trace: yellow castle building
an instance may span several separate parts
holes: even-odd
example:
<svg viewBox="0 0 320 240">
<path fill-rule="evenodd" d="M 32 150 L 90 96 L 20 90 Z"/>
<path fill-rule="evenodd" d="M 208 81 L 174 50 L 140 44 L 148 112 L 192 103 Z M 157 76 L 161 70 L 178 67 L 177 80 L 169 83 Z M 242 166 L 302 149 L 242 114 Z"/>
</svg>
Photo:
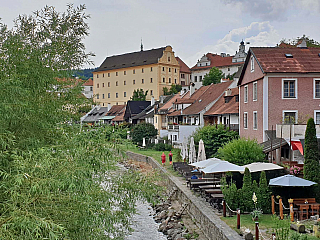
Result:
<svg viewBox="0 0 320 240">
<path fill-rule="evenodd" d="M 102 106 L 108 106 L 125 104 L 132 96 L 134 90 L 141 89 L 148 91 L 146 99 L 148 102 L 153 96 L 155 100 L 159 100 L 159 96 L 163 95 L 163 88 L 167 86 L 168 90 L 172 84 L 180 84 L 179 76 L 180 68 L 179 62 L 176 59 L 171 46 L 170 46 L 144 51 L 141 44 L 141 51 L 108 57 L 104 61 L 99 68 L 93 72 L 93 88 L 94 100 Z"/>
</svg>

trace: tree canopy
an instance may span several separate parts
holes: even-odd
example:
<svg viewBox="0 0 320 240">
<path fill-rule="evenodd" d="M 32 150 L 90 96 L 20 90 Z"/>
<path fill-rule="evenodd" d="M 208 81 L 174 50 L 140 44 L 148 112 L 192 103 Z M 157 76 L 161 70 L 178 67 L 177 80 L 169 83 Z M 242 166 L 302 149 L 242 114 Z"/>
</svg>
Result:
<svg viewBox="0 0 320 240">
<path fill-rule="evenodd" d="M 168 95 L 175 94 L 179 93 L 182 89 L 182 86 L 177 84 L 172 84 L 169 90 L 167 87 L 163 87 L 163 95 Z"/>
<path fill-rule="evenodd" d="M 131 96 L 130 100 L 135 101 L 145 101 L 146 99 L 147 93 L 148 95 L 148 89 L 145 93 L 143 89 L 136 89 L 138 90 L 134 90 L 132 97 Z"/>
<path fill-rule="evenodd" d="M 157 130 L 152 123 L 140 123 L 136 125 L 135 125 L 132 130 L 131 133 L 132 140 L 135 144 L 137 143 L 140 145 L 142 145 L 143 138 L 144 138 L 148 139 L 156 136 L 157 134 Z"/>
<path fill-rule="evenodd" d="M 212 67 L 214 68 L 211 68 L 209 73 L 204 76 L 203 81 L 203 85 L 205 86 L 209 85 L 213 83 L 214 84 L 218 83 L 222 80 L 221 79 L 225 77 L 223 72 L 219 69 L 216 67 Z"/>
<path fill-rule="evenodd" d="M 305 40 L 307 44 L 307 47 L 320 47 L 320 43 L 317 41 L 309 37 L 310 36 L 303 35 L 302 37 L 298 37 L 294 39 L 283 39 L 280 41 L 280 45 L 282 43 L 289 44 L 293 46 L 299 45 L 298 44 L 302 41 L 300 40 Z"/>
</svg>

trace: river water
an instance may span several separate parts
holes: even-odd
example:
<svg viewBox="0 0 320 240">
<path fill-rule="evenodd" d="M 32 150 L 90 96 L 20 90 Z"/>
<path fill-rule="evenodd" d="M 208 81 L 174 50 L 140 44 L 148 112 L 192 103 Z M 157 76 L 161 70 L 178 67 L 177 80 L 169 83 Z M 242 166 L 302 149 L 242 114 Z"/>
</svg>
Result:
<svg viewBox="0 0 320 240">
<path fill-rule="evenodd" d="M 149 204 L 145 202 L 139 200 L 136 204 L 137 212 L 132 218 L 132 225 L 131 227 L 135 230 L 126 237 L 125 236 L 125 240 L 167 240 L 166 236 L 162 233 L 158 232 L 158 228 L 159 224 L 157 224 L 154 220 L 152 216 L 153 215 L 153 211 Z"/>
</svg>

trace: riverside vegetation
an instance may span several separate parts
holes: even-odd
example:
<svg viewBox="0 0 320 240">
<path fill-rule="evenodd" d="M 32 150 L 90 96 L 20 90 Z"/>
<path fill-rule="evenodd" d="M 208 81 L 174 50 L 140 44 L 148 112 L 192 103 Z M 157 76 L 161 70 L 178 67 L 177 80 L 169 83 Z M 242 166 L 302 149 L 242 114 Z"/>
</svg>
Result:
<svg viewBox="0 0 320 240">
<path fill-rule="evenodd" d="M 90 61 L 91 53 L 86 53 L 83 40 L 89 33 L 88 18 L 83 5 L 76 7 L 69 5 L 64 13 L 56 12 L 55 7 L 47 6 L 29 16 L 21 15 L 15 21 L 14 28 L 10 29 L 4 24 L 0 23 L 0 86 L 2 90 L 0 94 L 0 183 L 0 239 L 121 239 L 130 229 L 130 217 L 135 211 L 135 203 L 138 198 L 145 198 L 151 203 L 161 192 L 161 187 L 153 183 L 152 177 L 142 175 L 130 170 L 122 174 L 117 171 L 118 160 L 122 153 L 117 143 L 125 141 L 119 139 L 123 134 L 122 129 L 108 127 L 92 128 L 82 128 L 75 123 L 79 120 L 79 109 L 89 104 L 85 98 L 79 97 L 82 85 L 70 78 L 72 70 Z"/>
</svg>

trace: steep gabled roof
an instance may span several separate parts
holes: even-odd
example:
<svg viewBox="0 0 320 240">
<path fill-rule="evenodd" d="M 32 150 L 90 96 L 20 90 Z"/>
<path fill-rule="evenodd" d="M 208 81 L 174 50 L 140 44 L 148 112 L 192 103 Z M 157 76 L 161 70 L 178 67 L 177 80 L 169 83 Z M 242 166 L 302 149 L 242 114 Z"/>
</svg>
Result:
<svg viewBox="0 0 320 240">
<path fill-rule="evenodd" d="M 224 92 L 232 83 L 233 82 L 229 81 L 228 82 L 224 82 L 216 84 L 212 84 L 198 97 L 195 102 L 185 109 L 183 110 L 182 115 L 191 115 L 200 113 L 208 105 L 212 102 L 218 99 Z"/>
<path fill-rule="evenodd" d="M 294 47 L 296 48 L 288 47 L 251 47 L 249 50 L 239 81 L 238 85 L 241 85 L 242 80 L 246 69 L 248 66 L 251 55 L 253 55 L 263 73 L 320 73 L 320 48 L 306 48 Z"/>
<path fill-rule="evenodd" d="M 162 56 L 165 49 L 165 47 L 144 51 L 135 52 L 119 55 L 108 57 L 106 58 L 99 68 L 94 71 L 95 72 L 105 71 L 108 70 L 125 68 L 145 65 L 158 63 L 158 61 Z"/>
<path fill-rule="evenodd" d="M 227 66 L 240 65 L 244 63 L 242 62 L 232 62 L 233 56 L 229 56 L 223 57 L 219 55 L 210 53 L 207 53 L 206 56 L 210 61 L 210 65 L 206 66 L 197 66 L 197 63 L 193 68 L 192 66 L 191 70 L 211 69 L 213 67 L 223 67 Z"/>
<path fill-rule="evenodd" d="M 151 103 L 150 101 L 128 101 L 125 113 L 124 118 L 127 119 L 134 116 L 138 114 L 148 107 Z"/>
<path fill-rule="evenodd" d="M 93 81 L 90 77 L 83 85 L 84 86 L 93 86 Z"/>
<path fill-rule="evenodd" d="M 176 59 L 179 63 L 180 67 L 180 73 L 186 73 L 190 74 L 191 72 L 190 68 L 178 57 L 176 57 Z"/>
<path fill-rule="evenodd" d="M 101 118 L 107 113 L 108 109 L 108 107 L 95 107 L 87 116 L 84 120 L 83 118 L 83 122 L 98 122 L 100 118 Z"/>
<path fill-rule="evenodd" d="M 237 88 L 232 88 L 231 90 L 231 94 L 228 96 L 224 97 L 221 97 L 207 112 L 203 115 L 213 115 L 232 114 L 238 114 L 239 112 L 239 102 L 236 102 L 236 95 L 239 95 L 239 89 Z M 229 102 L 226 103 L 225 100 L 226 97 L 229 98 L 231 98 Z"/>
<path fill-rule="evenodd" d="M 110 110 L 106 113 L 106 116 L 115 116 L 121 112 L 121 110 L 123 110 L 124 109 L 126 105 L 113 105 Z"/>
</svg>

